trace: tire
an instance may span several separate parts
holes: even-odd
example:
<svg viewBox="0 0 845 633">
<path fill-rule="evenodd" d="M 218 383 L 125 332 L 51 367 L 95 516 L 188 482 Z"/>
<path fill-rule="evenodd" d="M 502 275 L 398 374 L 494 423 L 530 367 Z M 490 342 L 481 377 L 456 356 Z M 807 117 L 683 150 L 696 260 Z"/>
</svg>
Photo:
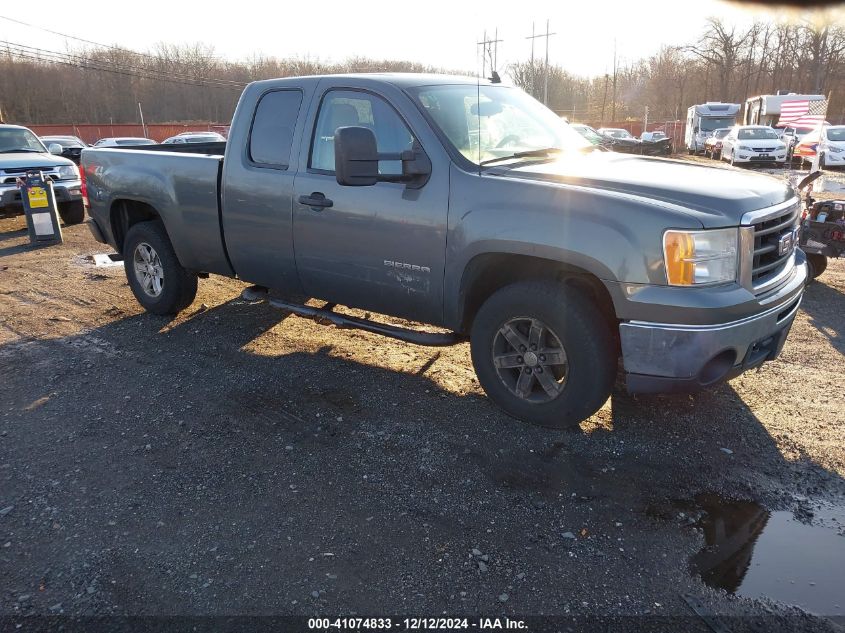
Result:
<svg viewBox="0 0 845 633">
<path fill-rule="evenodd" d="M 826 270 L 828 263 L 828 259 L 826 256 L 818 254 L 807 254 L 808 274 L 808 283 L 812 282 Z"/>
<path fill-rule="evenodd" d="M 82 200 L 75 201 L 60 203 L 58 205 L 58 212 L 60 217 L 65 225 L 75 225 L 84 221 L 85 215 L 85 209 Z"/>
<path fill-rule="evenodd" d="M 470 338 L 472 361 L 480 383 L 490 399 L 506 413 L 520 420 L 545 427 L 561 429 L 574 427 L 598 410 L 609 396 L 616 376 L 617 360 L 615 341 L 605 318 L 590 299 L 577 290 L 559 283 L 538 281 L 517 283 L 498 290 L 482 305 L 473 322 Z M 535 327 L 539 330 L 537 350 L 530 349 Z M 552 350 L 563 347 L 563 353 L 540 354 L 542 350 Z M 563 363 L 546 362 L 552 354 Z M 494 356 L 507 366 L 497 366 Z"/>
<path fill-rule="evenodd" d="M 821 153 L 819 157 L 819 168 L 820 170 L 824 170 L 826 168 L 825 157 L 824 153 Z"/>
<path fill-rule="evenodd" d="M 134 225 L 128 230 L 123 249 L 125 273 L 132 292 L 140 304 L 150 313 L 161 315 L 174 314 L 189 306 L 194 300 L 197 290 L 197 275 L 183 267 L 176 256 L 163 224 L 159 221 L 145 221 Z"/>
</svg>

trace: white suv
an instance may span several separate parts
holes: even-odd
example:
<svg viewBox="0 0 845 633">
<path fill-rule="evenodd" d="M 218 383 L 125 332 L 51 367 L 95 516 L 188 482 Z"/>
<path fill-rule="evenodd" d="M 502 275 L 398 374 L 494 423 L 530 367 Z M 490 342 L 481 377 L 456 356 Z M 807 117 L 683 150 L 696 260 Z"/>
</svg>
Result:
<svg viewBox="0 0 845 633">
<path fill-rule="evenodd" d="M 748 126 L 735 126 L 722 141 L 722 147 L 721 158 L 728 161 L 732 164 L 745 163 L 779 163 L 783 165 L 787 159 L 787 145 L 779 139 L 777 131 L 768 126 L 750 125 Z"/>
</svg>

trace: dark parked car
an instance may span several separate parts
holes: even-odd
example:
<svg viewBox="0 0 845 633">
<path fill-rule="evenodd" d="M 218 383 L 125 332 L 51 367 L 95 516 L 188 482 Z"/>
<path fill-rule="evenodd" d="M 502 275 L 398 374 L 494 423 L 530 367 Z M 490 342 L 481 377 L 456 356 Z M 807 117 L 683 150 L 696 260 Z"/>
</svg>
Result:
<svg viewBox="0 0 845 633">
<path fill-rule="evenodd" d="M 571 127 L 580 134 L 593 145 L 601 146 L 609 148 L 612 144 L 612 141 L 600 134 L 593 128 L 584 124 L 571 124 Z"/>
<path fill-rule="evenodd" d="M 671 139 L 664 136 L 663 138 L 645 141 L 638 139 L 625 129 L 619 128 L 600 128 L 596 131 L 609 141 L 609 148 L 614 151 L 634 154 L 651 155 L 667 155 L 671 153 Z"/>
<path fill-rule="evenodd" d="M 62 147 L 62 151 L 60 155 L 71 160 L 78 165 L 80 162 L 81 150 L 91 146 L 75 136 L 65 135 L 52 135 L 50 136 L 44 136 L 40 137 L 41 141 L 48 147 L 52 144 L 57 144 Z"/>
</svg>

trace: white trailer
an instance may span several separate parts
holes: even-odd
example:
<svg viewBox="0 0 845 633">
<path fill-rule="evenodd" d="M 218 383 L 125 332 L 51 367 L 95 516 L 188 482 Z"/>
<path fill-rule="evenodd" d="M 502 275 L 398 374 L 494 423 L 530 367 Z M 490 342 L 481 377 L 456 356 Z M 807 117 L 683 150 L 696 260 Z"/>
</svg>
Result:
<svg viewBox="0 0 845 633">
<path fill-rule="evenodd" d="M 685 143 L 688 153 L 693 154 L 704 152 L 704 143 L 707 137 L 715 130 L 721 128 L 728 128 L 736 125 L 736 120 L 741 108 L 740 104 L 716 102 L 708 102 L 704 104 L 693 105 L 688 109 L 685 133 Z"/>
<path fill-rule="evenodd" d="M 743 115 L 743 125 L 767 125 L 772 127 L 776 126 L 780 117 L 782 103 L 792 101 L 823 101 L 826 97 L 822 95 L 786 93 L 771 95 L 762 95 L 746 99 Z"/>
</svg>

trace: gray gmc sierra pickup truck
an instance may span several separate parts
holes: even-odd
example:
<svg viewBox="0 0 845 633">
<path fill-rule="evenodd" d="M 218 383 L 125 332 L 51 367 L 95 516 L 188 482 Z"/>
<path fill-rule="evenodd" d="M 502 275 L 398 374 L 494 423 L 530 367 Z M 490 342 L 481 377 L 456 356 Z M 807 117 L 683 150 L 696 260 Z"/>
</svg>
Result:
<svg viewBox="0 0 845 633">
<path fill-rule="evenodd" d="M 635 392 L 693 390 L 723 381 L 778 356 L 798 309 L 806 277 L 805 256 L 796 246 L 801 203 L 794 189 L 770 177 L 664 159 L 617 154 L 594 148 L 550 111 L 517 88 L 465 78 L 395 74 L 374 74 L 277 79 L 249 84 L 238 103 L 224 155 L 119 149 L 85 149 L 81 158 L 87 179 L 92 232 L 123 254 L 128 281 L 139 303 L 159 315 L 185 309 L 195 298 L 198 277 L 212 272 L 256 283 L 244 296 L 346 327 L 358 327 L 419 344 L 441 345 L 468 338 L 478 380 L 491 399 L 513 417 L 551 427 L 573 426 L 596 411 L 610 395 L 621 355 L 628 389 Z M 336 312 L 336 303 L 448 328 L 453 335 L 397 327 Z M 322 309 L 293 300 L 298 296 L 325 300 Z"/>
</svg>

